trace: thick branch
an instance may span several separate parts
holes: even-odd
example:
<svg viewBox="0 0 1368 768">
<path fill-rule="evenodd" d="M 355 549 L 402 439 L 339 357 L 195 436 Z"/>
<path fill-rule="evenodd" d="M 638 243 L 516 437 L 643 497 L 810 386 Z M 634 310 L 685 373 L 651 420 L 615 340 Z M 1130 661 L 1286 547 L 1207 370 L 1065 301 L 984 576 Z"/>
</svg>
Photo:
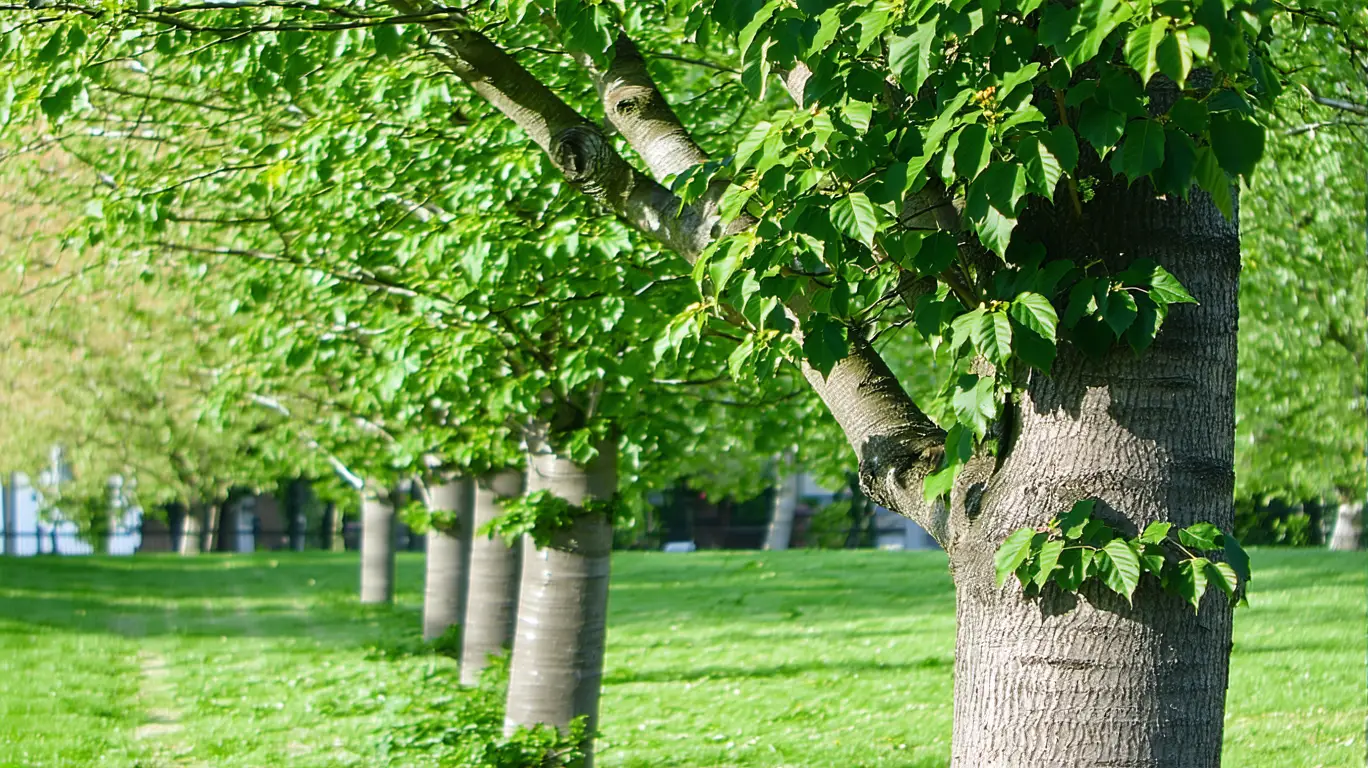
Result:
<svg viewBox="0 0 1368 768">
<path fill-rule="evenodd" d="M 692 139 L 647 71 L 646 64 L 634 43 L 621 33 L 616 40 L 614 61 L 598 79 L 599 90 L 607 118 L 611 124 L 641 156 L 654 177 L 664 179 L 707 161 L 707 155 Z"/>
<path fill-rule="evenodd" d="M 1360 115 L 1368 115 L 1368 105 L 1363 105 L 1345 100 L 1313 95 L 1312 100 L 1317 103 L 1326 106 Z"/>
<path fill-rule="evenodd" d="M 687 208 L 679 215 L 679 201 L 669 191 L 634 169 L 616 152 L 601 131 L 578 114 L 513 59 L 476 30 L 445 25 L 427 25 L 439 47 L 436 54 L 479 94 L 523 128 L 576 186 L 692 262 L 711 241 L 722 234 L 711 216 Z M 916 520 L 942 542 L 949 542 L 947 517 L 923 501 L 921 479 L 937 465 L 944 434 L 915 406 L 876 351 L 864 340 L 855 336 L 853 352 L 825 376 L 805 366 L 805 375 L 833 413 L 860 459 L 862 480 L 868 496 Z M 619 41 L 619 62 L 603 76 L 605 105 L 619 129 L 650 164 L 654 172 L 667 176 L 705 160 L 649 77 L 634 46 L 624 38 Z M 391 0 L 401 12 L 415 13 L 414 0 Z"/>
<path fill-rule="evenodd" d="M 692 262 L 714 237 L 714 223 L 693 207 L 684 207 L 670 191 L 632 167 L 618 154 L 599 128 L 588 121 L 483 34 L 463 23 L 440 22 L 425 25 L 437 45 L 433 53 L 470 87 L 524 130 L 576 187 L 640 230 Z M 416 14 L 422 9 L 412 0 L 393 0 L 392 4 L 403 13 Z"/>
<path fill-rule="evenodd" d="M 868 496 L 880 504 L 917 522 L 944 546 L 949 542 L 947 519 L 941 506 L 924 502 L 922 480 L 938 466 L 943 451 L 944 433 L 917 408 L 878 353 L 866 341 L 852 334 L 850 355 L 837 363 L 826 377 L 808 365 L 803 365 L 804 375 L 832 413 L 858 458 L 861 487 Z"/>
</svg>

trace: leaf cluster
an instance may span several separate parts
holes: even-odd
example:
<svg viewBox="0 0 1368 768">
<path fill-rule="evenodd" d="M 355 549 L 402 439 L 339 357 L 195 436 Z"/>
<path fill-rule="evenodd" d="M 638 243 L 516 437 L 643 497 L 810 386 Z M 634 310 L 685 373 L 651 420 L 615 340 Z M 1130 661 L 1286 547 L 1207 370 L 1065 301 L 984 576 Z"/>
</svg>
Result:
<svg viewBox="0 0 1368 768">
<path fill-rule="evenodd" d="M 1232 601 L 1244 601 L 1244 586 L 1250 578 L 1249 558 L 1235 538 L 1202 521 L 1176 530 L 1171 522 L 1151 522 L 1138 536 L 1126 537 L 1102 519 L 1093 516 L 1096 500 L 1087 498 L 1074 504 L 1070 510 L 1038 529 L 1022 528 L 1010 534 L 993 554 L 997 585 L 1001 586 L 1010 574 L 1015 576 L 1027 595 L 1038 595 L 1050 582 L 1064 592 L 1075 592 L 1092 579 L 1131 602 L 1143 574 L 1150 573 L 1164 590 L 1185 599 L 1197 610 L 1208 586 L 1214 585 Z M 1223 559 L 1214 559 L 1212 552 L 1219 553 Z"/>
</svg>

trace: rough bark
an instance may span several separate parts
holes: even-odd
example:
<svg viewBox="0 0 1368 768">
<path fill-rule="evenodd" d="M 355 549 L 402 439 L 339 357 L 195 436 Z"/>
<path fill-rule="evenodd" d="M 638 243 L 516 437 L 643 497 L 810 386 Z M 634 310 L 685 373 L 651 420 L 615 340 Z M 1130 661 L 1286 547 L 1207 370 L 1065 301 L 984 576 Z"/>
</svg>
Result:
<svg viewBox="0 0 1368 768">
<path fill-rule="evenodd" d="M 957 586 L 958 620 L 953 764 L 962 768 L 1088 766 L 1209 768 L 1219 765 L 1231 635 L 1231 608 L 1216 592 L 1206 597 L 1199 613 L 1145 576 L 1131 606 L 1111 592 L 1087 584 L 1078 596 L 1049 589 L 1041 599 L 1026 600 L 1013 580 L 995 589 L 992 556 L 997 545 L 1014 529 L 1041 524 L 1080 498 L 1098 498 L 1100 513 L 1119 529 L 1132 534 L 1154 520 L 1184 525 L 1205 519 L 1229 531 L 1233 523 L 1233 465 L 1238 256 L 1238 232 L 1204 198 L 1189 205 L 1109 184 L 1088 207 L 1087 225 L 1032 232 L 1059 255 L 1103 258 L 1112 269 L 1139 257 L 1154 258 L 1180 278 L 1201 304 L 1174 307 L 1157 341 L 1143 357 L 1118 349 L 1099 360 L 1087 359 L 1065 346 L 1050 376 L 1032 376 L 1019 409 L 1019 428 L 999 471 L 963 491 L 965 525 L 952 527 L 951 564 Z"/>
<path fill-rule="evenodd" d="M 787 550 L 791 542 L 798 497 L 798 476 L 790 456 L 777 456 L 776 461 L 776 484 L 774 491 L 771 520 L 767 531 L 763 549 L 773 551 Z"/>
<path fill-rule="evenodd" d="M 504 729 L 509 734 L 519 727 L 543 723 L 565 729 L 575 717 L 586 717 L 590 733 L 596 728 L 601 681 L 612 535 L 611 520 L 586 516 L 554 535 L 549 546 L 540 549 L 528 538 L 524 540 L 522 578 Z M 528 458 L 527 492 L 546 490 L 574 504 L 611 498 L 616 490 L 616 456 L 613 444 L 601 444 L 599 455 L 589 466 L 581 466 L 555 455 L 545 446 L 534 446 Z M 592 757 L 584 765 L 591 768 Z"/>
<path fill-rule="evenodd" d="M 944 433 L 919 410 L 903 389 L 885 362 L 867 342 L 852 333 L 850 355 L 834 365 L 827 377 L 804 363 L 803 369 L 806 378 L 831 412 L 858 458 L 861 488 L 874 501 L 913 520 L 944 546 L 949 537 L 950 517 L 945 506 L 928 503 L 923 499 L 922 480 L 940 463 Z M 977 464 L 965 469 L 965 475 L 972 475 L 980 470 Z"/>
<path fill-rule="evenodd" d="M 1097 362 L 1064 350 L 1051 377 L 1036 376 L 1028 383 L 1016 429 L 1004 440 L 1004 457 L 976 456 L 965 469 L 947 505 L 924 504 L 920 480 L 937 464 L 942 435 L 906 396 L 878 354 L 859 337 L 851 337 L 851 354 L 826 376 L 807 368 L 804 374 L 833 413 L 859 457 L 862 486 L 872 499 L 917 521 L 950 551 L 958 589 L 960 628 L 957 666 L 954 765 L 965 767 L 1103 766 L 1201 768 L 1218 764 L 1230 641 L 1230 609 L 1213 594 L 1196 616 L 1148 579 L 1136 595 L 1134 608 L 1089 588 L 1078 598 L 1055 595 L 1029 602 L 1013 587 L 993 588 L 992 552 L 1011 529 L 1042 523 L 1077 499 L 1093 496 L 1123 530 L 1161 519 L 1181 524 L 1203 519 L 1228 529 L 1232 523 L 1235 290 L 1238 273 L 1238 234 L 1200 194 L 1196 204 L 1159 198 L 1140 183 L 1130 190 L 1106 184 L 1086 208 L 1084 221 L 1022 222 L 1057 253 L 1118 268 L 1138 257 L 1151 256 L 1174 272 L 1203 304 L 1174 307 L 1159 341 L 1142 359 L 1120 350 Z M 468 65 L 462 77 L 531 135 L 574 184 L 691 261 L 719 231 L 695 209 L 680 217 L 653 205 L 673 203 L 645 182 L 624 185 L 624 163 L 593 126 L 546 130 L 547 116 L 564 116 L 565 106 L 507 58 L 480 60 L 446 40 L 446 52 Z M 786 84 L 802 98 L 804 73 L 794 70 Z M 523 643 L 521 621 L 515 661 Z"/>
<path fill-rule="evenodd" d="M 463 685 L 476 685 L 490 655 L 506 652 L 512 645 L 516 623 L 520 567 L 520 548 L 508 546 L 501 537 L 477 536 L 472 537 L 469 572 L 469 588 L 462 634 L 461 681 Z M 503 513 L 500 499 L 520 496 L 523 491 L 523 473 L 519 471 L 504 471 L 483 476 L 476 484 L 472 530 L 476 531 Z"/>
<path fill-rule="evenodd" d="M 455 513 L 455 523 L 449 527 L 432 526 L 426 535 L 425 588 L 423 608 L 423 639 L 429 642 L 443 635 L 449 627 L 461 624 L 465 614 L 474 498 L 474 482 L 468 478 L 446 478 L 442 483 L 428 487 L 426 503 L 431 511 Z"/>
<path fill-rule="evenodd" d="M 522 128 L 578 190 L 609 208 L 636 228 L 685 257 L 695 259 L 715 236 L 716 217 L 711 211 L 681 206 L 679 199 L 659 183 L 632 167 L 616 150 L 600 128 L 583 117 L 479 31 L 464 22 L 445 21 L 425 24 L 434 43 L 433 53 L 479 95 Z M 420 13 L 431 5 L 420 0 L 390 0 L 390 5 L 405 13 Z"/>
<path fill-rule="evenodd" d="M 1329 544 L 1329 549 L 1333 551 L 1354 551 L 1360 548 L 1361 544 L 1364 505 L 1362 501 L 1356 502 L 1341 503 L 1338 508 L 1335 526 Z"/>
<path fill-rule="evenodd" d="M 368 483 L 362 492 L 362 508 L 360 554 L 361 569 L 360 578 L 360 602 L 364 604 L 389 603 L 393 601 L 395 568 L 395 501 L 388 490 L 376 487 Z"/>
</svg>

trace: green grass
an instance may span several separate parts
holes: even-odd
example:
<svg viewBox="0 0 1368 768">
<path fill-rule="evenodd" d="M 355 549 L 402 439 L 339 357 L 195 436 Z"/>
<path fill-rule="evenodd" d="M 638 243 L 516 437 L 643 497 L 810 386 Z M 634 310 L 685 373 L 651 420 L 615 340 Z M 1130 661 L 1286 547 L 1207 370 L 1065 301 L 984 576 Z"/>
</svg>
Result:
<svg viewBox="0 0 1368 768">
<path fill-rule="evenodd" d="M 290 556 L 0 559 L 0 766 L 238 767 L 380 766 L 383 734 L 404 722 L 407 696 L 431 693 L 453 662 L 417 651 L 421 558 L 402 557 L 397 607 L 368 609 L 355 604 L 356 556 L 313 553 Z M 946 765 L 951 719 L 954 603 L 940 554 L 863 552 L 701 553 L 686 555 L 627 553 L 615 557 L 599 765 L 605 768 L 768 766 L 917 768 Z M 1226 734 L 1227 768 L 1357 768 L 1364 764 L 1365 565 L 1363 555 L 1265 550 L 1256 552 L 1250 608 L 1238 611 Z"/>
</svg>

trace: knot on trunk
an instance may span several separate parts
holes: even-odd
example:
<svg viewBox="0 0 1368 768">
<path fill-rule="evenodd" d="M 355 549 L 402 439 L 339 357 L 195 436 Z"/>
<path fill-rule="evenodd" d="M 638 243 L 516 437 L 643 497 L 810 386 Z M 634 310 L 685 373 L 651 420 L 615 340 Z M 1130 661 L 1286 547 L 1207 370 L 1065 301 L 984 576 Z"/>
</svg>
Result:
<svg viewBox="0 0 1368 768">
<path fill-rule="evenodd" d="M 601 199 L 607 191 L 604 176 L 605 164 L 612 161 L 613 150 L 599 129 L 591 125 L 581 124 L 564 129 L 553 138 L 551 154 L 556 165 L 571 183 L 593 199 Z"/>
</svg>

